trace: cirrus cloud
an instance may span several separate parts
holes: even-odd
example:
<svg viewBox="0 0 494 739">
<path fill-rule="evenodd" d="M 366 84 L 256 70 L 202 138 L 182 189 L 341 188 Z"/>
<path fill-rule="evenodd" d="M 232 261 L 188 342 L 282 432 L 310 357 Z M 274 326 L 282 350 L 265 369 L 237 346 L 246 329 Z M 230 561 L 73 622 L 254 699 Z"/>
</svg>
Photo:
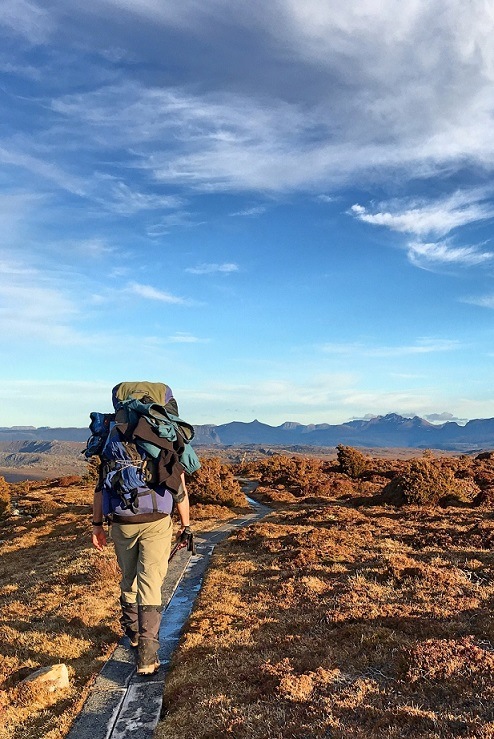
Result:
<svg viewBox="0 0 494 739">
<path fill-rule="evenodd" d="M 55 26 L 53 16 L 45 9 L 34 3 L 27 0 L 2 0 L 0 7 L 0 26 L 6 28 L 11 32 L 23 37 L 33 44 L 39 44 L 43 43 L 47 40 Z"/>
<path fill-rule="evenodd" d="M 491 261 L 494 257 L 494 253 L 487 251 L 482 251 L 476 246 L 451 247 L 446 243 L 423 243 L 417 242 L 408 245 L 408 258 L 413 265 L 426 269 L 431 266 L 439 264 L 446 265 L 448 264 L 453 265 L 476 266 Z"/>
<path fill-rule="evenodd" d="M 128 293 L 136 295 L 145 299 L 171 304 L 184 305 L 190 305 L 191 301 L 181 297 L 172 294 L 166 291 L 154 287 L 150 285 L 134 282 L 130 282 L 125 289 Z"/>
<path fill-rule="evenodd" d="M 410 355 L 430 354 L 432 353 L 457 350 L 461 347 L 460 342 L 455 339 L 449 339 L 429 337 L 418 338 L 414 344 L 405 345 L 381 346 L 374 344 L 365 344 L 357 342 L 343 343 L 325 343 L 320 347 L 323 352 L 328 354 L 343 355 L 350 355 L 355 354 L 360 356 L 373 357 L 396 357 Z"/>
<path fill-rule="evenodd" d="M 239 271 L 239 266 L 234 263 L 204 263 L 193 267 L 186 268 L 185 272 L 198 275 L 221 273 L 219 274 L 231 274 Z"/>
</svg>

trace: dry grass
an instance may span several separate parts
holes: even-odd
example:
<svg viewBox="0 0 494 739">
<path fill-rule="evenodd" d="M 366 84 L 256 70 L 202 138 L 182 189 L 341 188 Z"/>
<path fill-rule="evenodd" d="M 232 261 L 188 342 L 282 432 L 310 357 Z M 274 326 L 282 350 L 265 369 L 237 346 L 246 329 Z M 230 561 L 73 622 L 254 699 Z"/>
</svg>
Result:
<svg viewBox="0 0 494 739">
<path fill-rule="evenodd" d="M 491 507 L 436 508 L 376 506 L 355 508 L 353 499 L 376 493 L 377 482 L 352 481 L 336 472 L 324 495 L 300 496 L 281 487 L 258 491 L 277 508 L 266 521 L 245 529 L 218 547 L 165 688 L 166 716 L 157 729 L 156 739 L 235 737 L 239 739 L 300 739 L 310 737 L 341 739 L 455 739 L 492 739 L 494 732 L 494 517 Z"/>
<path fill-rule="evenodd" d="M 0 563 L 0 739 L 59 739 L 66 735 L 86 697 L 93 678 L 98 674 L 121 635 L 118 617 L 119 573 L 111 543 L 102 554 L 90 547 L 92 489 L 77 484 L 77 479 L 60 479 L 49 482 L 24 482 L 12 486 L 12 497 L 22 514 L 0 520 L 1 559 Z M 38 668 L 60 662 L 67 663 L 71 686 L 65 691 L 51 694 L 21 683 L 22 679 Z M 235 515 L 221 506 L 198 505 L 193 514 L 194 528 L 205 530 L 214 526 L 217 520 Z"/>
<path fill-rule="evenodd" d="M 54 488 L 48 483 L 33 483 L 19 502 L 22 515 L 4 520 L 1 525 L 2 553 L 0 564 L 0 650 L 3 656 L 0 667 L 0 704 L 3 718 L 0 738 L 57 739 L 64 736 L 86 695 L 86 687 L 93 676 L 98 673 L 119 636 L 118 623 L 115 618 L 118 576 L 114 557 L 110 548 L 102 556 L 90 548 L 90 520 L 92 492 L 87 488 Z M 19 682 L 37 668 L 64 661 L 69 668 L 71 687 L 59 694 L 33 693 L 31 688 Z"/>
<path fill-rule="evenodd" d="M 417 739 L 494 739 L 494 531 L 493 498 L 494 460 L 450 461 L 460 479 L 472 478 L 483 492 L 482 507 L 435 507 L 370 505 L 393 476 L 403 472 L 405 461 L 378 463 L 363 478 L 354 480 L 325 464 L 317 493 L 280 485 L 258 491 L 276 510 L 267 520 L 244 530 L 219 546 L 165 687 L 166 718 L 158 727 L 156 739 L 200 738 L 283 739 L 330 737 L 334 739 Z M 120 635 L 117 618 L 118 574 L 111 548 L 102 555 L 90 548 L 90 489 L 79 486 L 63 488 L 37 483 L 23 487 L 21 506 L 34 517 L 10 517 L 1 523 L 2 555 L 0 562 L 0 724 L 0 739 L 58 739 L 65 736 L 92 682 Z M 20 684 L 21 679 L 36 668 L 60 661 L 67 663 L 72 683 L 66 693 L 49 697 Z M 196 529 L 207 529 L 233 513 L 210 504 L 197 504 L 192 515 Z"/>
</svg>

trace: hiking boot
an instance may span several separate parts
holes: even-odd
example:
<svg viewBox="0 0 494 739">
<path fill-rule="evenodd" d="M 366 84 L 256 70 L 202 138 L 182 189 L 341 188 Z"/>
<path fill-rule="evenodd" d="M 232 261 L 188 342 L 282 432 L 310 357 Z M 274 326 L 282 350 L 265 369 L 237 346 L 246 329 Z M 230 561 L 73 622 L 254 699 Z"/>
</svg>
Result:
<svg viewBox="0 0 494 739">
<path fill-rule="evenodd" d="M 137 648 L 138 646 L 139 640 L 139 636 L 138 632 L 128 629 L 130 630 L 126 630 L 125 634 L 129 639 L 130 646 L 133 648 Z"/>
<path fill-rule="evenodd" d="M 157 652 L 159 648 L 159 631 L 162 607 L 160 606 L 138 606 L 139 628 L 139 638 L 138 647 L 137 670 L 137 674 L 152 674 L 159 668 L 160 664 Z"/>
<path fill-rule="evenodd" d="M 120 622 L 124 630 L 124 634 L 129 638 L 130 646 L 134 648 L 138 646 L 139 633 L 138 616 L 138 607 L 136 603 L 127 603 L 120 598 L 121 609 L 122 611 L 120 619 Z"/>
<path fill-rule="evenodd" d="M 157 640 L 140 637 L 138 644 L 138 651 L 137 674 L 143 675 L 148 674 L 154 674 L 160 666 L 160 661 L 158 657 L 157 651 L 159 647 L 159 643 Z"/>
</svg>

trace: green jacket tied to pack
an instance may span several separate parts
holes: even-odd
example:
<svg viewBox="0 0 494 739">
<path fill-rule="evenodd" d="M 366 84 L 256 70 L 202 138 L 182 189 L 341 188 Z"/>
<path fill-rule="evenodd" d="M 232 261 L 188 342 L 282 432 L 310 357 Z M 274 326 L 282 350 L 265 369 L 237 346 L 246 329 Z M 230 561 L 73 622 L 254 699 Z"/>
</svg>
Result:
<svg viewBox="0 0 494 739">
<path fill-rule="evenodd" d="M 170 388 L 163 383 L 137 382 L 122 382 L 113 388 L 112 397 L 115 414 L 90 413 L 92 435 L 88 441 L 85 453 L 87 459 L 97 454 L 101 459 L 99 487 L 103 493 L 103 515 L 117 514 L 132 520 L 132 516 L 153 513 L 171 513 L 174 501 L 179 502 L 185 497 L 180 477 L 184 471 L 191 474 L 200 468 L 200 463 L 190 443 L 194 435 L 193 427 L 179 417 L 177 403 Z"/>
</svg>

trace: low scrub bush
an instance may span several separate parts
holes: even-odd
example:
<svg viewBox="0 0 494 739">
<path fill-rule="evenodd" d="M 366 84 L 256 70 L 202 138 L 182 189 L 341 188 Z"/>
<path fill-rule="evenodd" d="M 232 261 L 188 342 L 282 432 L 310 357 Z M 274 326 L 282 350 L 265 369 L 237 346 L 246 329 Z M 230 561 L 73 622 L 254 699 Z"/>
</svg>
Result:
<svg viewBox="0 0 494 739">
<path fill-rule="evenodd" d="M 81 484 L 82 480 L 81 476 L 75 475 L 67 475 L 53 480 L 53 487 L 69 487 L 77 484 Z"/>
<path fill-rule="evenodd" d="M 86 471 L 82 477 L 82 484 L 89 486 L 95 486 L 98 481 L 99 475 L 100 456 L 94 456 L 90 457 L 87 463 Z"/>
<path fill-rule="evenodd" d="M 295 458 L 284 455 L 274 455 L 268 459 L 263 460 L 254 463 L 256 476 L 258 476 L 261 485 L 269 487 L 281 486 L 286 487 L 290 486 L 297 482 L 297 471 Z"/>
<path fill-rule="evenodd" d="M 481 492 L 478 499 L 479 504 L 486 504 L 490 506 L 494 505 L 494 452 L 486 451 L 476 456 L 472 465 L 473 477 Z"/>
<path fill-rule="evenodd" d="M 355 479 L 362 475 L 368 468 L 368 459 L 359 451 L 353 447 L 340 444 L 337 447 L 337 458 L 341 472 L 348 475 L 350 478 Z"/>
<path fill-rule="evenodd" d="M 394 478 L 384 489 L 382 494 L 385 501 L 398 505 L 405 503 L 424 505 L 425 504 L 436 504 L 454 499 L 464 502 L 471 502 L 479 492 L 479 489 L 471 479 L 466 479 L 462 474 L 460 478 L 455 476 L 454 466 L 428 456 L 410 461 L 403 473 Z"/>
<path fill-rule="evenodd" d="M 22 498 L 29 495 L 34 485 L 34 481 L 27 479 L 18 482 L 10 485 L 10 489 L 15 498 Z"/>
<path fill-rule="evenodd" d="M 187 487 L 191 503 L 212 504 L 221 505 L 229 507 L 243 507 L 247 504 L 238 482 L 234 477 L 231 469 L 218 458 L 201 458 L 201 468 L 187 479 Z"/>
<path fill-rule="evenodd" d="M 4 516 L 10 512 L 11 504 L 11 496 L 10 485 L 6 482 L 4 478 L 0 476 L 0 516 Z"/>
<path fill-rule="evenodd" d="M 262 485 L 268 487 L 281 487 L 286 488 L 295 495 L 321 494 L 327 490 L 329 482 L 326 472 L 326 463 L 318 459 L 302 457 L 290 457 L 286 455 L 276 455 L 268 459 L 256 463 L 256 471 Z"/>
</svg>

